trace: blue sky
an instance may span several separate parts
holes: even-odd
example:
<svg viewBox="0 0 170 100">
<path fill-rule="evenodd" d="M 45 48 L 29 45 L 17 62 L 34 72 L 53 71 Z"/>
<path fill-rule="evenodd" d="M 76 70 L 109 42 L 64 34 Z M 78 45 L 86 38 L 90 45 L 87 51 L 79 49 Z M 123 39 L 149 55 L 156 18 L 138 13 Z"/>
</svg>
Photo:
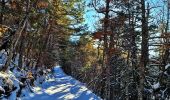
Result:
<svg viewBox="0 0 170 100">
<path fill-rule="evenodd" d="M 96 11 L 92 8 L 90 8 L 86 6 L 85 11 L 86 10 L 84 17 L 85 19 L 85 24 L 87 24 L 89 28 L 88 27 L 89 31 L 95 31 L 96 24 L 99 19 L 102 15 L 95 12 Z M 155 20 L 158 20 L 161 15 L 163 14 L 162 10 L 162 6 L 165 6 L 163 2 L 163 1 L 167 1 L 165 0 L 148 0 L 146 1 L 150 3 L 150 6 L 154 7 L 157 6 L 157 8 L 156 9 L 152 9 L 151 11 L 151 15 L 155 16 Z M 92 0 L 86 0 L 86 5 L 91 1 Z M 166 7 L 165 8 L 166 10 Z"/>
<path fill-rule="evenodd" d="M 97 24 L 96 24 L 98 21 L 102 16 L 102 15 L 97 13 L 91 6 L 91 8 L 87 6 L 90 1 L 93 1 L 91 0 L 86 0 L 86 5 L 84 19 L 85 17 L 85 24 L 87 24 L 89 28 L 88 27 L 89 31 L 93 31 L 91 32 L 95 31 L 95 28 Z"/>
<path fill-rule="evenodd" d="M 147 0 L 146 4 L 147 2 L 149 3 L 151 7 L 157 7 L 153 9 L 152 8 L 150 12 L 152 13 L 150 15 L 153 17 L 154 17 L 154 21 L 157 25 L 158 24 L 160 19 L 161 19 L 161 17 L 165 12 L 163 12 L 163 6 L 165 9 L 165 11 L 167 11 L 167 4 L 166 4 L 163 2 L 167 0 Z M 90 31 L 94 32 L 96 28 L 97 23 L 100 18 L 102 15 L 100 14 L 99 16 L 98 12 L 97 14 L 93 8 L 90 8 L 86 6 L 86 11 L 84 16 L 85 20 L 85 24 L 87 24 L 89 28 L 88 27 L 89 31 Z M 87 4 L 92 0 L 86 0 L 86 4 Z M 154 51 L 149 54 L 154 55 L 156 55 L 156 53 L 154 53 Z M 167 14 L 165 14 L 165 19 L 167 16 Z"/>
<path fill-rule="evenodd" d="M 98 14 L 91 6 L 91 8 L 87 6 L 88 4 L 91 0 L 85 0 L 86 4 L 85 12 L 84 16 L 85 20 L 84 24 L 87 24 L 88 28 L 88 31 L 93 32 L 94 32 L 98 24 L 97 25 L 98 20 L 102 17 L 102 14 Z M 147 0 L 147 2 L 149 2 L 151 7 L 155 7 L 156 6 L 157 8 L 151 10 L 151 16 L 154 16 L 154 21 L 155 19 L 156 24 L 158 24 L 157 20 L 161 18 L 161 15 L 164 13 L 162 12 L 163 6 L 164 6 L 166 10 L 167 7 L 165 7 L 166 5 L 165 6 L 163 2 L 163 0 Z M 75 36 L 71 38 L 74 40 L 80 39 L 78 38 L 80 37 L 75 37 Z M 166 14 L 165 15 L 166 17 Z"/>
</svg>

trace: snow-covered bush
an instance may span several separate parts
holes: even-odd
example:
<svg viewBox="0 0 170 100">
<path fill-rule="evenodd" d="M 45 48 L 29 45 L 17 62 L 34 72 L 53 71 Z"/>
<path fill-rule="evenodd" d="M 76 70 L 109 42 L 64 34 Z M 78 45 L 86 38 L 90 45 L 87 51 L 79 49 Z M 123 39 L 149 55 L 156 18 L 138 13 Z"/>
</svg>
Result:
<svg viewBox="0 0 170 100">
<path fill-rule="evenodd" d="M 4 73 L 5 72 L 0 72 L 0 87 L 1 87 L 0 91 L 1 89 L 0 93 L 1 97 L 2 95 L 9 96 L 10 95 L 12 91 L 13 91 L 17 88 L 14 83 L 14 82 L 12 81 L 17 79 L 10 74 Z"/>
</svg>

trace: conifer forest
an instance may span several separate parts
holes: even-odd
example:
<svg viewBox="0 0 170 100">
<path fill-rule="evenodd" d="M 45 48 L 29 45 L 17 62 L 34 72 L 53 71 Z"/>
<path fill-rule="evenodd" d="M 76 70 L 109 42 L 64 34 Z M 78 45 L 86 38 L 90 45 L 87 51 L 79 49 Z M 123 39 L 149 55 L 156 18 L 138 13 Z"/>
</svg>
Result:
<svg viewBox="0 0 170 100">
<path fill-rule="evenodd" d="M 0 100 L 170 100 L 170 0 L 0 0 Z"/>
</svg>

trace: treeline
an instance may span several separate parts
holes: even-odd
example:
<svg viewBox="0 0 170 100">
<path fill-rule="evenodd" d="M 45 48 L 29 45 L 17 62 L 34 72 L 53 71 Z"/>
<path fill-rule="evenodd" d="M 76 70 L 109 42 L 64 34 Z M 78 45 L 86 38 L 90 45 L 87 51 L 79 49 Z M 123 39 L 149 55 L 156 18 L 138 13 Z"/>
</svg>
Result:
<svg viewBox="0 0 170 100">
<path fill-rule="evenodd" d="M 79 8 L 81 4 L 83 7 L 83 2 L 80 0 L 63 1 L 61 0 L 56 1 L 40 0 L 1 0 L 1 16 L 0 25 L 1 25 L 0 29 L 1 35 L 1 50 L 4 49 L 9 52 L 8 53 L 8 57 L 4 67 L 0 70 L 6 71 L 14 57 L 15 55 L 19 53 L 19 59 L 18 64 L 19 69 L 25 68 L 23 62 L 27 64 L 24 64 L 31 67 L 32 63 L 36 62 L 36 68 L 44 66 L 49 68 L 53 67 L 57 59 L 58 54 L 56 53 L 57 49 L 63 46 L 68 42 L 69 42 L 69 38 L 71 34 L 78 30 L 78 28 L 79 28 L 77 24 L 81 23 L 83 20 L 82 16 L 83 14 L 83 8 Z M 72 26 L 77 25 L 76 29 Z"/>
<path fill-rule="evenodd" d="M 111 100 L 158 100 L 170 99 L 169 74 L 170 76 L 169 70 L 170 70 L 169 66 L 170 61 L 169 50 L 170 43 L 169 38 L 169 9 L 168 0 L 163 2 L 161 1 L 134 0 L 133 0 L 91 0 L 89 4 L 87 4 L 89 8 L 94 10 L 99 20 L 95 25 L 97 31 L 89 35 L 82 35 L 78 43 L 76 44 L 72 44 L 67 52 L 68 56 L 72 59 L 67 59 L 66 72 L 74 76 L 78 79 L 86 83 L 87 86 L 104 99 Z M 160 5 L 157 5 L 159 1 Z"/>
<path fill-rule="evenodd" d="M 1 50 L 5 49 L 8 54 L 7 60 L 1 70 L 5 72 L 10 68 L 10 71 L 15 68 L 19 70 L 31 69 L 35 70 L 52 68 L 56 62 L 60 64 L 66 73 L 73 76 L 86 84 L 91 90 L 104 99 L 111 100 L 142 100 L 169 99 L 170 93 L 169 80 L 170 70 L 170 53 L 169 49 L 170 45 L 169 24 L 169 9 L 168 0 L 160 3 L 160 6 L 155 5 L 157 1 L 150 2 L 147 0 L 96 0 L 86 1 L 86 7 L 94 10 L 99 19 L 95 25 L 96 29 L 95 32 L 89 32 L 86 26 L 82 24 L 85 4 L 83 0 L 7 0 L 1 0 L 0 34 L 1 46 Z M 13 62 L 14 62 L 18 54 L 18 65 L 14 67 L 10 67 Z M 71 41 L 75 35 L 81 38 L 77 41 Z"/>
<path fill-rule="evenodd" d="M 23 85 L 28 85 L 26 80 L 29 79 L 29 84 L 34 87 L 34 81 L 40 78 L 38 76 L 43 76 L 49 73 L 49 69 L 51 69 L 56 66 L 57 63 L 61 63 L 64 61 L 59 60 L 63 55 L 66 50 L 67 45 L 69 42 L 70 36 L 74 33 L 80 32 L 83 27 L 78 24 L 83 23 L 84 3 L 82 0 L 65 0 L 67 1 L 59 0 L 0 0 L 0 44 L 1 56 L 7 53 L 7 57 L 1 57 L 1 59 L 6 61 L 1 62 L 0 73 L 5 76 L 10 71 L 14 73 L 21 73 L 21 76 L 16 76 L 20 82 L 24 83 L 20 84 L 20 88 L 18 92 L 17 97 L 21 92 Z M 12 85 L 8 87 L 5 87 L 8 82 L 4 81 L 1 82 L 5 84 L 0 84 L 1 92 L 1 97 L 4 91 L 8 91 L 10 93 L 5 93 L 10 95 L 11 93 L 16 87 L 14 85 L 14 89 Z M 7 80 L 2 76 L 0 76 L 0 80 Z M 5 52 L 2 51 L 5 50 Z"/>
</svg>

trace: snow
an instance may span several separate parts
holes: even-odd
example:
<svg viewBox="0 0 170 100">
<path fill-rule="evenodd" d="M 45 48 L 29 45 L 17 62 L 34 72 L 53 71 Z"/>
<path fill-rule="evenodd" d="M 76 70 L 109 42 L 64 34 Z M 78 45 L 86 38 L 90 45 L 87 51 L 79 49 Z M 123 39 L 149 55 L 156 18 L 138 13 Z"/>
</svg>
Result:
<svg viewBox="0 0 170 100">
<path fill-rule="evenodd" d="M 34 93 L 28 93 L 27 92 L 26 97 L 20 98 L 23 100 L 100 100 L 102 99 L 91 92 L 91 91 L 87 89 L 83 83 L 81 83 L 75 79 L 70 76 L 66 75 L 62 70 L 59 65 L 54 68 L 54 71 L 53 78 L 51 78 L 47 81 L 42 84 L 42 85 L 38 87 L 34 87 Z"/>
<path fill-rule="evenodd" d="M 0 85 L 0 92 L 1 90 L 4 94 L 5 92 L 5 91 Z"/>
<path fill-rule="evenodd" d="M 153 85 L 152 86 L 153 89 L 158 89 L 160 87 L 160 83 L 159 82 Z"/>
<path fill-rule="evenodd" d="M 17 70 L 17 67 L 15 67 L 12 71 L 8 70 L 7 72 L 0 72 L 0 91 L 2 92 L 6 92 L 6 89 L 5 91 L 4 86 L 8 86 L 10 88 L 11 92 L 10 91 L 11 94 L 7 97 L 4 96 L 6 95 L 1 96 L 0 99 L 5 100 L 48 100 L 100 100 L 102 99 L 91 92 L 93 91 L 88 90 L 84 84 L 78 81 L 70 76 L 66 75 L 60 67 L 61 66 L 56 66 L 52 72 L 50 69 L 45 70 L 49 73 L 53 72 L 53 74 L 48 74 L 40 76 L 38 73 L 38 78 L 36 79 L 34 83 L 35 87 L 33 87 L 25 83 L 21 83 L 20 80 L 23 77 L 25 77 L 28 70 Z M 0 67 L 4 66 L 4 65 L 6 61 L 7 55 L 5 51 L 0 51 Z M 19 53 L 17 55 L 14 62 L 12 64 L 11 62 L 11 67 L 17 66 L 18 66 Z M 21 93 L 18 97 L 18 91 L 19 93 L 21 88 Z M 27 85 L 26 87 L 21 87 L 24 86 Z M 44 84 L 39 84 L 42 83 Z M 33 89 L 33 93 L 32 91 Z"/>
<path fill-rule="evenodd" d="M 167 64 L 165 67 L 165 69 L 168 69 L 170 66 L 170 64 Z"/>
<path fill-rule="evenodd" d="M 21 84 L 21 82 L 17 79 L 15 77 L 12 73 L 10 75 L 12 79 L 11 80 L 13 81 L 14 85 L 15 88 L 16 86 L 16 90 L 12 91 L 11 96 L 10 94 L 9 100 L 17 100 L 17 92 L 18 92 L 20 88 L 19 84 Z"/>
<path fill-rule="evenodd" d="M 1 65 L 5 64 L 7 57 L 7 52 L 4 51 L 6 50 L 1 50 L 0 53 L 0 63 Z"/>
</svg>

